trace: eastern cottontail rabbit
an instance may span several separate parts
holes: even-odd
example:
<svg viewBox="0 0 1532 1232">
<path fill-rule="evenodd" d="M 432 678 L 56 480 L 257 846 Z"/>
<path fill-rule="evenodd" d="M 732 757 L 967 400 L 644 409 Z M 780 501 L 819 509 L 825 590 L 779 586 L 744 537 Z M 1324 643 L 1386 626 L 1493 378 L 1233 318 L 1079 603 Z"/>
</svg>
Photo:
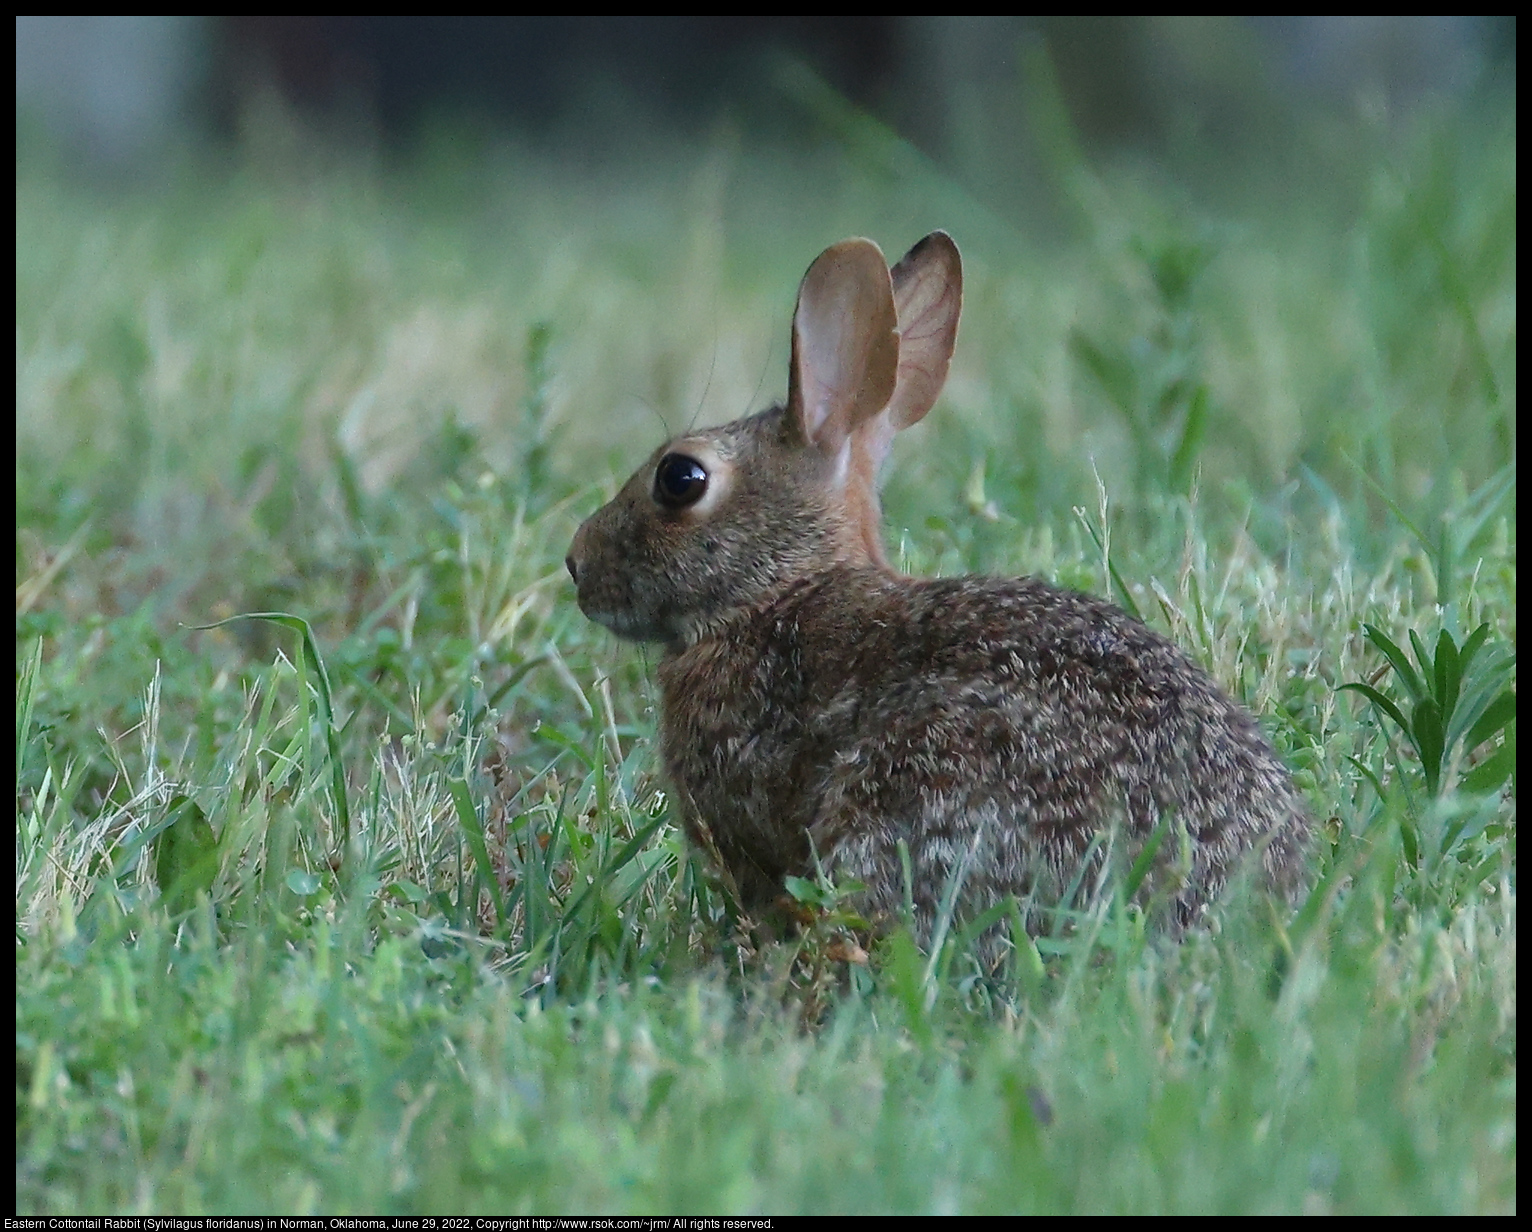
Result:
<svg viewBox="0 0 1532 1232">
<path fill-rule="evenodd" d="M 961 307 L 961 258 L 950 236 L 931 233 L 890 270 L 874 242 L 851 238 L 824 251 L 804 275 L 794 316 L 788 404 L 665 444 L 576 533 L 566 561 L 583 613 L 625 638 L 661 643 L 662 757 L 690 837 L 721 860 L 746 908 L 758 913 L 782 896 L 784 875 L 812 876 L 814 852 L 836 881 L 864 883 L 862 906 L 873 919 L 897 920 L 909 894 L 917 935 L 927 941 L 943 895 L 955 884 L 961 920 L 1012 894 L 1037 906 L 1054 906 L 1074 883 L 1093 887 L 1111 848 L 1131 861 L 1164 818 L 1169 824 L 1147 882 L 1173 904 L 1172 928 L 1187 925 L 1247 859 L 1267 886 L 1290 894 L 1300 881 L 1310 823 L 1286 771 L 1248 714 L 1178 647 L 1111 604 L 1031 578 L 908 578 L 889 568 L 881 547 L 877 472 L 895 433 L 925 416 L 945 382 Z"/>
</svg>

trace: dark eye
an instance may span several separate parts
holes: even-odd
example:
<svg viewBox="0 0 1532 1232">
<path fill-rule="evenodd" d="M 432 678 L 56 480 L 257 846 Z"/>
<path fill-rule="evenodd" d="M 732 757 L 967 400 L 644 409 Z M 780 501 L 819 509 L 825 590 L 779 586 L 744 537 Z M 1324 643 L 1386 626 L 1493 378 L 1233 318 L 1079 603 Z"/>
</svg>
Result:
<svg viewBox="0 0 1532 1232">
<path fill-rule="evenodd" d="M 694 459 L 683 454 L 673 453 L 663 456 L 656 469 L 654 484 L 654 498 L 661 505 L 670 509 L 683 509 L 696 503 L 707 490 L 708 472 Z"/>
</svg>

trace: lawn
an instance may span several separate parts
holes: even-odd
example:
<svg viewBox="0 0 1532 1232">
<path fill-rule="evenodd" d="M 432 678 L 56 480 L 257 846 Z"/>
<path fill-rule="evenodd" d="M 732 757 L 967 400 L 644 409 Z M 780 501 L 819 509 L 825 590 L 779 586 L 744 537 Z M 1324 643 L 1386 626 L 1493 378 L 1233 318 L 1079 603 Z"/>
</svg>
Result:
<svg viewBox="0 0 1532 1232">
<path fill-rule="evenodd" d="M 1283 196 L 1204 192 L 1149 164 L 1083 159 L 1061 140 L 1048 160 L 1047 221 L 963 186 L 865 117 L 836 111 L 812 148 L 752 147 L 724 128 L 702 143 L 658 145 L 600 173 L 505 141 L 445 131 L 398 151 L 351 151 L 282 124 L 233 151 L 191 153 L 153 187 L 81 181 L 35 140 L 19 142 L 17 192 L 17 1210 L 22 1213 L 643 1213 L 942 1212 L 1451 1213 L 1515 1211 L 1515 103 L 1488 97 L 1334 135 Z M 562 563 L 572 532 L 667 432 L 756 410 L 785 393 L 788 320 L 801 271 L 828 242 L 866 233 L 894 255 L 937 226 L 964 248 L 968 292 L 951 382 L 928 420 L 895 446 L 884 518 L 891 558 L 910 573 L 1032 573 L 1122 602 L 1185 647 L 1261 719 L 1320 821 L 1312 895 L 1291 917 L 1239 897 L 1179 944 L 1156 934 L 1123 892 L 1049 917 L 994 976 L 980 973 L 960 936 L 926 956 L 905 936 L 854 938 L 834 886 L 807 886 L 803 937 L 758 947 L 676 828 L 654 750 L 655 658 L 583 620 Z"/>
</svg>

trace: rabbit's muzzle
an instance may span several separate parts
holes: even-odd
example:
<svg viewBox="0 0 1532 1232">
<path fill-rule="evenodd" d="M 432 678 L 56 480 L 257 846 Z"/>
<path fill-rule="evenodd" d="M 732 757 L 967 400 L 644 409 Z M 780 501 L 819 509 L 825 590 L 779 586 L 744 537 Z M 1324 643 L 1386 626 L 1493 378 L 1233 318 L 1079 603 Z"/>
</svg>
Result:
<svg viewBox="0 0 1532 1232">
<path fill-rule="evenodd" d="M 648 588 L 621 563 L 614 563 L 610 527 L 591 527 L 609 507 L 598 511 L 577 530 L 565 559 L 565 566 L 576 586 L 578 606 L 585 616 L 623 638 L 636 641 L 665 641 L 672 631 L 658 623 L 649 611 L 654 605 L 647 593 Z"/>
</svg>

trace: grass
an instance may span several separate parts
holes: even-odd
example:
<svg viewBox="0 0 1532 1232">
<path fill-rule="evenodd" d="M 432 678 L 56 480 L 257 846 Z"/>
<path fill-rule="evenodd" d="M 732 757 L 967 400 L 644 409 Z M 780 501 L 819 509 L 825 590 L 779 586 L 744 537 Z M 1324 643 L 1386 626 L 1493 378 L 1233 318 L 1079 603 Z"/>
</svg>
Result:
<svg viewBox="0 0 1532 1232">
<path fill-rule="evenodd" d="M 860 117 L 836 111 L 822 151 L 747 150 L 724 129 L 704 147 L 650 151 L 623 175 L 577 172 L 507 146 L 436 138 L 403 158 L 341 156 L 276 127 L 229 162 L 192 157 L 165 187 L 111 193 L 78 185 L 22 140 L 17 187 L 17 1205 L 19 1212 L 1494 1212 L 1515 1210 L 1515 112 L 1490 102 L 1359 135 L 1342 154 L 1348 187 L 1238 214 L 1216 211 L 1144 168 L 1088 167 L 1062 142 L 1052 165 L 1074 220 L 1066 243 L 1035 236 Z M 787 321 L 799 272 L 828 241 L 867 232 L 893 253 L 938 224 L 966 247 L 968 300 L 949 392 L 893 463 L 886 524 L 897 559 L 913 572 L 1033 572 L 1119 600 L 1176 638 L 1261 716 L 1323 824 L 1314 894 L 1292 920 L 1235 899 L 1212 930 L 1169 945 L 1117 894 L 1018 943 L 1005 972 L 981 978 L 958 937 L 929 957 L 897 935 L 859 960 L 828 891 L 803 939 L 758 953 L 742 940 L 718 886 L 685 850 L 655 768 L 652 656 L 617 643 L 578 615 L 561 564 L 571 532 L 666 429 L 736 415 L 783 393 Z"/>
</svg>

